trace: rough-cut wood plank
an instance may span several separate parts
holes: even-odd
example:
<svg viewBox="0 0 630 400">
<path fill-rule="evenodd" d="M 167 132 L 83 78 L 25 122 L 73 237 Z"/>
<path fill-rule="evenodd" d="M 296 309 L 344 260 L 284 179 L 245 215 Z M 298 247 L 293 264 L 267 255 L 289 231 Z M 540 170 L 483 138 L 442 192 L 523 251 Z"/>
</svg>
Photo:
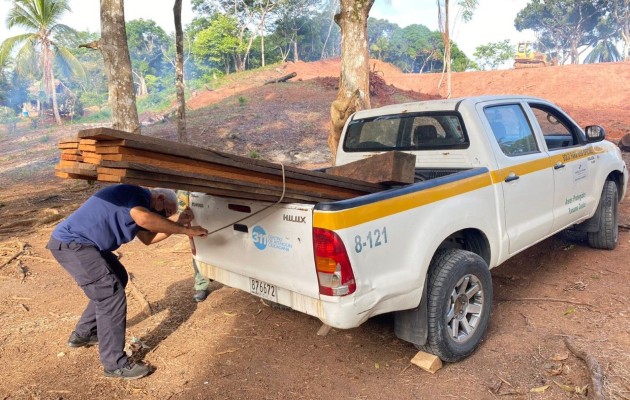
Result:
<svg viewBox="0 0 630 400">
<path fill-rule="evenodd" d="M 93 180 L 97 177 L 97 173 L 96 169 L 86 169 L 79 167 L 63 167 L 57 166 L 55 168 L 55 172 L 63 173 L 72 175 L 76 176 L 80 176 L 80 178 L 72 178 L 75 179 L 86 179 Z"/>
<path fill-rule="evenodd" d="M 133 162 L 146 164 L 161 168 L 184 172 L 197 173 L 228 179 L 238 182 L 244 181 L 246 182 L 268 186 L 282 187 L 283 183 L 282 176 L 269 175 L 243 169 L 211 164 L 194 160 L 183 160 L 179 157 L 175 157 L 162 154 L 157 154 L 133 149 L 136 154 L 125 154 L 103 155 L 103 160 Z M 285 182 L 287 190 L 293 190 L 320 193 L 327 198 L 335 198 L 339 199 L 355 197 L 366 193 L 361 191 L 315 183 L 306 182 L 286 177 Z"/>
<path fill-rule="evenodd" d="M 122 178 L 145 179 L 160 182 L 169 182 L 175 184 L 190 184 L 207 187 L 203 192 L 210 190 L 222 190 L 229 191 L 230 197 L 243 197 L 243 195 L 239 196 L 234 195 L 239 192 L 247 192 L 246 198 L 259 199 L 259 195 L 272 196 L 264 199 L 274 198 L 279 199 L 282 195 L 282 188 L 270 187 L 259 185 L 246 185 L 237 184 L 230 180 L 224 180 L 199 174 L 188 173 L 184 176 L 176 171 L 169 171 L 157 168 L 144 167 L 138 163 L 138 170 L 123 168 L 98 167 L 98 176 L 118 182 L 122 182 Z M 289 191 L 285 193 L 284 201 L 296 201 L 314 203 L 321 201 L 331 201 L 343 199 L 338 196 L 329 196 L 311 191 L 305 192 Z M 153 172 L 148 170 L 153 168 Z M 120 179 L 113 178 L 118 176 Z"/>
<path fill-rule="evenodd" d="M 142 186 L 153 187 L 162 187 L 177 190 L 184 190 L 205 193 L 218 196 L 272 202 L 277 202 L 280 196 L 256 195 L 250 192 L 225 190 L 204 186 L 195 185 L 188 183 L 177 183 L 161 181 L 155 181 L 144 178 L 140 179 L 112 176 L 104 174 L 98 174 L 98 180 L 104 182 L 121 183 L 125 183 Z M 286 196 L 285 202 L 298 202 L 300 201 Z"/>
<path fill-rule="evenodd" d="M 362 180 L 373 183 L 398 184 L 409 184 L 414 182 L 416 155 L 397 151 L 390 151 L 352 162 L 347 164 L 326 169 L 326 173 L 334 175 Z"/>
<path fill-rule="evenodd" d="M 60 149 L 78 149 L 79 145 L 79 143 L 75 141 L 76 142 L 73 142 L 59 143 L 57 147 Z"/>
<path fill-rule="evenodd" d="M 62 153 L 61 156 L 61 160 L 70 161 L 83 161 L 83 157 L 82 155 L 72 154 L 66 154 Z"/>
<path fill-rule="evenodd" d="M 78 132 L 78 137 L 102 140 L 125 140 L 125 147 L 165 154 L 203 161 L 275 175 L 282 175 L 280 164 L 262 160 L 257 160 L 213 150 L 200 148 L 171 141 L 118 131 L 107 128 L 94 128 Z M 366 193 L 376 192 L 384 189 L 384 186 L 353 179 L 332 176 L 318 171 L 310 171 L 290 166 L 284 166 L 286 176 L 310 182 L 324 183 L 336 186 L 342 186 L 362 191 Z M 107 159 L 121 161 L 112 158 Z"/>
<path fill-rule="evenodd" d="M 87 170 L 96 170 L 96 165 L 88 164 L 82 162 L 76 161 L 70 161 L 62 160 L 57 164 L 59 167 L 76 168 L 81 168 Z"/>
</svg>

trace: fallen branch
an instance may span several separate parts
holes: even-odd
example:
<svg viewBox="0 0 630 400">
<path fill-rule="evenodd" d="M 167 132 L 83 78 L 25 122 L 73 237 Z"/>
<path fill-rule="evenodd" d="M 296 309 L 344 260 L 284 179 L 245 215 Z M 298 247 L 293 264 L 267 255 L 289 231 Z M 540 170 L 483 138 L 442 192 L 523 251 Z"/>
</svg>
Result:
<svg viewBox="0 0 630 400">
<path fill-rule="evenodd" d="M 496 301 L 505 301 L 503 302 L 510 301 L 538 301 L 559 302 L 566 303 L 570 304 L 586 306 L 595 308 L 595 306 L 591 304 L 562 299 L 552 298 L 514 298 L 510 299 L 496 299 Z"/>
<path fill-rule="evenodd" d="M 577 348 L 571 336 L 565 336 L 564 341 L 567 348 L 577 357 L 583 360 L 587 365 L 592 384 L 592 391 L 589 391 L 590 397 L 597 400 L 601 400 L 605 399 L 603 392 L 603 381 L 601 368 L 597 360 L 592 355 L 587 353 L 583 350 Z"/>
<path fill-rule="evenodd" d="M 628 230 L 630 230 L 630 224 L 620 224 L 618 225 L 619 229 Z"/>
<path fill-rule="evenodd" d="M 288 74 L 276 79 L 269 80 L 264 82 L 264 85 L 276 83 L 284 82 L 297 76 L 297 73 L 295 72 L 291 72 L 293 73 Z"/>
<path fill-rule="evenodd" d="M 28 245 L 27 243 L 23 243 L 18 240 L 15 240 L 19 247 L 19 250 L 14 254 L 6 261 L 4 263 L 0 265 L 0 269 L 11 263 L 14 260 L 22 254 L 23 254 L 25 250 Z"/>
<path fill-rule="evenodd" d="M 127 287 L 135 298 L 140 302 L 142 307 L 142 311 L 146 316 L 150 317 L 153 313 L 152 309 L 148 301 L 147 302 L 146 297 L 137 287 L 133 281 L 133 275 L 129 272 L 129 280 L 127 284 Z"/>
</svg>

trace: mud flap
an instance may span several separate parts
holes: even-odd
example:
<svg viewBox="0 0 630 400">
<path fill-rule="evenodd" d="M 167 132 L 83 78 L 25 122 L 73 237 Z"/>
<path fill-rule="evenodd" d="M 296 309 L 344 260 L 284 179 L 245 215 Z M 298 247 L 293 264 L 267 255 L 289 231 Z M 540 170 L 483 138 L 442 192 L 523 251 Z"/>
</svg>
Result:
<svg viewBox="0 0 630 400">
<path fill-rule="evenodd" d="M 420 303 L 417 308 L 394 312 L 395 319 L 394 324 L 395 333 L 398 338 L 418 346 L 422 346 L 426 344 L 428 335 L 427 320 L 427 283 L 425 279 L 425 285 Z"/>
</svg>

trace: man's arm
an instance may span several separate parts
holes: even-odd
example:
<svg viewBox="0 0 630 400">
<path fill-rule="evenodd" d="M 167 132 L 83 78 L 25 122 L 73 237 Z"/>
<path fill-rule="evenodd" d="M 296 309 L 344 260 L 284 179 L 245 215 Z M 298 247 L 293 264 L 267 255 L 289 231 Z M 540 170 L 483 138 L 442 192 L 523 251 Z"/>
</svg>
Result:
<svg viewBox="0 0 630 400">
<path fill-rule="evenodd" d="M 142 207 L 135 207 L 130 210 L 130 214 L 135 223 L 148 231 L 138 232 L 138 237 L 143 243 L 147 245 L 158 242 L 166 238 L 172 234 L 185 234 L 191 237 L 199 236 L 204 238 L 207 234 L 207 230 L 199 226 L 187 227 L 173 220 L 165 218 Z M 179 215 L 170 217 L 176 220 L 180 220 Z"/>
</svg>

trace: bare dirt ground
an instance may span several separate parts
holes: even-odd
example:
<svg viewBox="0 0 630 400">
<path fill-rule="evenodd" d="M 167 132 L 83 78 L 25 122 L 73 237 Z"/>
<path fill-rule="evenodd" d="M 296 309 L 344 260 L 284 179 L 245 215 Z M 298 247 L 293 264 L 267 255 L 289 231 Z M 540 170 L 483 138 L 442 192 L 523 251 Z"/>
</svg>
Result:
<svg viewBox="0 0 630 400">
<path fill-rule="evenodd" d="M 136 242 L 121 247 L 122 260 L 152 307 L 152 316 L 144 313 L 140 302 L 130 293 L 127 338 L 137 343 L 134 358 L 146 361 L 157 369 L 147 378 L 129 383 L 103 378 L 96 348 L 69 349 L 65 342 L 86 303 L 83 293 L 44 248 L 55 223 L 76 209 L 99 185 L 56 179 L 51 171 L 59 155 L 54 145 L 60 137 L 69 136 L 83 127 L 68 125 L 62 129 L 44 127 L 33 131 L 21 126 L 17 133 L 0 132 L 0 399 L 367 399 L 559 399 L 584 398 L 568 389 L 590 384 L 585 363 L 568 351 L 563 341 L 565 335 L 574 336 L 576 344 L 597 358 L 603 370 L 606 396 L 611 399 L 630 399 L 630 298 L 628 294 L 630 231 L 621 229 L 619 247 L 613 251 L 590 250 L 579 236 L 560 234 L 548 239 L 493 270 L 495 301 L 487 337 L 478 351 L 462 362 L 447 365 L 433 376 L 409 364 L 417 349 L 395 337 L 389 315 L 373 318 L 360 327 L 345 331 L 333 329 L 325 338 L 315 335 L 321 324 L 316 319 L 295 312 L 272 308 L 249 294 L 215 284 L 208 300 L 199 304 L 192 302 L 193 282 L 187 239 L 175 236 L 151 248 Z M 335 79 L 339 72 L 339 61 L 287 64 L 217 90 L 201 92 L 191 99 L 188 123 L 190 140 L 197 145 L 309 167 L 331 163 L 326 143 L 329 105 L 336 92 Z M 548 98 L 564 107 L 580 124 L 601 123 L 614 141 L 630 131 L 630 63 L 475 73 L 453 74 L 454 96 L 487 93 L 526 93 Z M 375 69 L 388 85 L 377 85 L 374 106 L 435 96 L 436 76 L 402 75 L 394 68 L 377 62 Z M 143 134 L 175 139 L 174 123 L 169 122 L 146 127 Z M 265 80 L 294 71 L 302 81 L 262 86 Z M 630 201 L 620 205 L 621 225 L 630 225 Z M 421 89 L 425 94 L 400 90 Z"/>
</svg>

